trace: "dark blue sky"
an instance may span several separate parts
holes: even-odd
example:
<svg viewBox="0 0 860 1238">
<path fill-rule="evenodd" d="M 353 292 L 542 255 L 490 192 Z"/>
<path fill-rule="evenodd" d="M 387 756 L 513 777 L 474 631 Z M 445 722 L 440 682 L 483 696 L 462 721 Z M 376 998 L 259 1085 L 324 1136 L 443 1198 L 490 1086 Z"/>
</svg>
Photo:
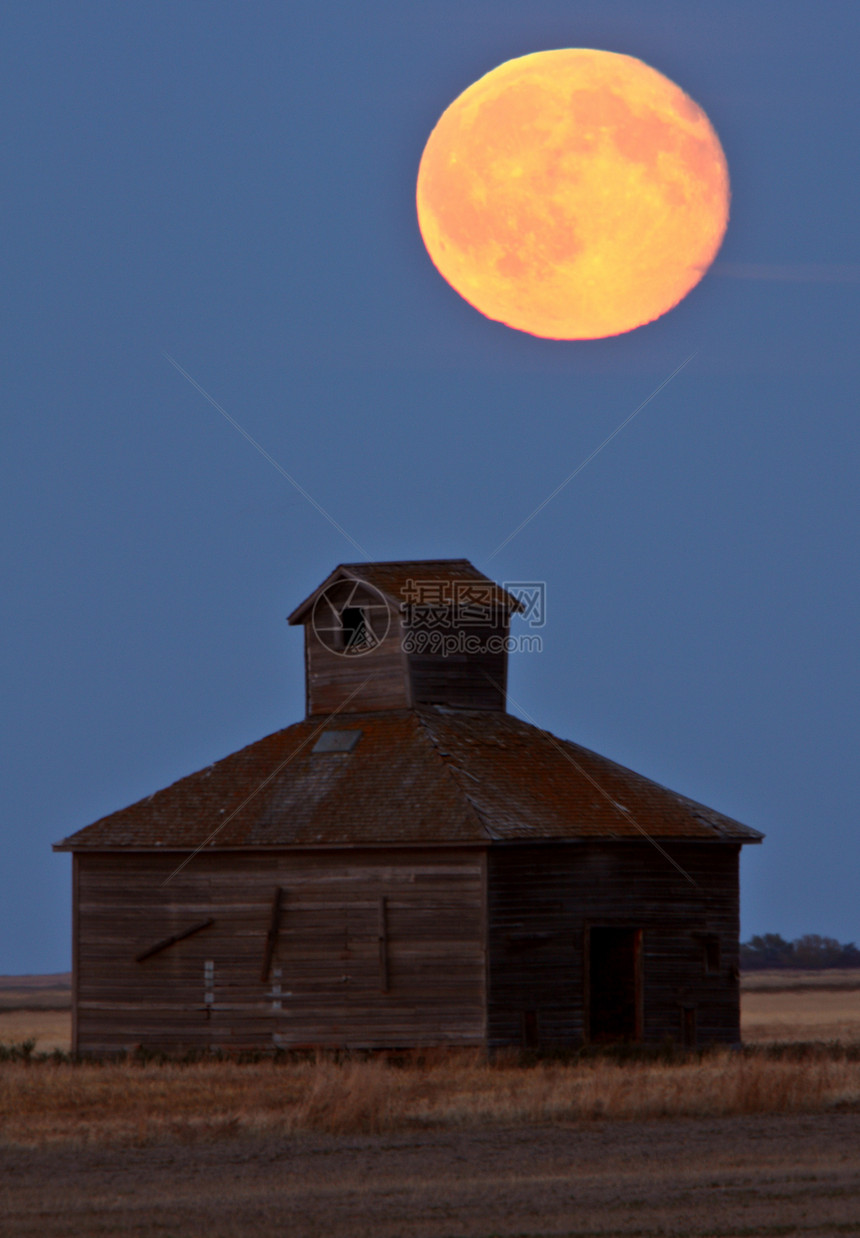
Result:
<svg viewBox="0 0 860 1238">
<path fill-rule="evenodd" d="M 0 972 L 65 969 L 69 964 L 70 860 L 50 853 L 52 841 L 303 715 L 301 636 L 283 618 L 333 567 L 357 552 L 163 357 L 167 350 L 375 558 L 467 557 L 497 579 L 547 581 L 544 651 L 512 659 L 511 696 L 535 721 L 766 832 L 764 846 L 746 850 L 742 871 L 742 931 L 859 937 L 857 557 L 860 78 L 860 8 L 854 3 L 475 2 L 57 3 L 6 0 L 0 12 L 3 109 L 2 280 L 4 709 Z M 649 327 L 611 340 L 565 343 L 535 339 L 481 318 L 441 280 L 425 254 L 414 217 L 414 181 L 423 144 L 443 108 L 478 76 L 512 56 L 571 45 L 636 55 L 676 81 L 706 109 L 724 145 L 733 181 L 732 219 L 717 267 L 677 309 Z M 493 560 L 492 549 L 693 351 L 696 358 Z"/>
</svg>

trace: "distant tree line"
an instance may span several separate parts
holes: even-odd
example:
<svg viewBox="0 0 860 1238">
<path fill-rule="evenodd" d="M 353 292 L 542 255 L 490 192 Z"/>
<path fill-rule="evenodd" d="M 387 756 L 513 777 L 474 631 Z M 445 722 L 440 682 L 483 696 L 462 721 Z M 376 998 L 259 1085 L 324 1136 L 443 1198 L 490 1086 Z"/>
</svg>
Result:
<svg viewBox="0 0 860 1238">
<path fill-rule="evenodd" d="M 740 946 L 740 965 L 745 970 L 785 968 L 792 969 L 860 968 L 860 951 L 854 943 L 841 943 L 833 938 L 810 934 L 798 938 L 790 942 L 785 940 L 778 934 L 771 933 L 752 937 Z"/>
</svg>

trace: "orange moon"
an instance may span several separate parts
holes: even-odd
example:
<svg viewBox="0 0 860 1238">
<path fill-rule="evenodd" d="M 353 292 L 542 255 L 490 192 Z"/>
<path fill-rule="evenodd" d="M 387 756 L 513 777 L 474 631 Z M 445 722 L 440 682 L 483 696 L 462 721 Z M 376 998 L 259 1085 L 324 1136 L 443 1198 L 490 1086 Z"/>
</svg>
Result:
<svg viewBox="0 0 860 1238">
<path fill-rule="evenodd" d="M 700 281 L 719 249 L 728 221 L 730 191 L 726 160 L 717 135 L 702 109 L 673 82 L 635 57 L 598 50 L 562 49 L 535 53 L 503 63 L 465 90 L 444 112 L 429 137 L 421 159 L 417 185 L 418 224 L 431 259 L 448 284 L 485 316 L 536 336 L 557 339 L 595 339 L 624 333 L 654 320 L 675 306 Z"/>
</svg>

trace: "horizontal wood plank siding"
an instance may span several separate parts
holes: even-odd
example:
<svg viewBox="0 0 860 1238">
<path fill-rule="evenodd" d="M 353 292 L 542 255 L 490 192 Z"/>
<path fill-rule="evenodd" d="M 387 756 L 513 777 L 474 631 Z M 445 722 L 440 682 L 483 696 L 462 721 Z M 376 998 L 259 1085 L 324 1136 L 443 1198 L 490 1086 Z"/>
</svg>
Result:
<svg viewBox="0 0 860 1238">
<path fill-rule="evenodd" d="M 348 713 L 409 708 L 411 704 L 406 656 L 403 652 L 400 617 L 392 613 L 390 627 L 386 636 L 375 649 L 359 656 L 344 656 L 321 644 L 311 624 L 305 627 L 306 687 L 308 716 L 331 713 L 337 710 Z"/>
<path fill-rule="evenodd" d="M 506 701 L 506 679 L 507 657 L 504 642 L 508 634 L 507 623 L 494 626 L 465 626 L 461 629 L 440 627 L 406 633 L 407 649 L 411 638 L 417 650 L 408 654 L 413 702 L 417 704 L 441 704 L 452 708 L 504 710 Z M 450 641 L 448 652 L 444 652 L 444 641 Z M 466 641 L 473 642 L 468 646 L 460 643 Z"/>
<path fill-rule="evenodd" d="M 484 1030 L 483 853 L 441 850 L 409 852 L 199 855 L 166 885 L 162 884 L 178 862 L 177 857 L 146 854 L 83 854 L 78 857 L 78 1050 L 82 1053 L 112 1052 L 138 1045 L 166 1050 L 314 1045 L 377 1047 L 482 1043 Z M 138 963 L 135 955 L 211 916 L 213 924 Z M 380 986 L 380 899 L 385 897 L 386 992 Z M 277 938 L 266 959 L 275 887 L 281 887 Z M 261 981 L 261 967 L 269 961 L 268 981 Z"/>
<path fill-rule="evenodd" d="M 695 1007 L 699 1043 L 734 1043 L 739 1040 L 738 923 L 738 845 L 661 843 L 698 884 L 694 887 L 650 844 L 600 842 L 566 846 L 530 845 L 491 848 L 488 855 L 488 1041 L 491 1048 L 521 1043 L 526 1012 L 535 1012 L 542 1046 L 574 1046 L 586 1039 L 586 930 L 591 926 L 642 928 L 643 1040 L 656 1043 L 668 1037 L 681 1042 L 683 1007 Z M 721 945 L 718 971 L 706 971 L 702 933 L 715 935 Z"/>
<path fill-rule="evenodd" d="M 641 928 L 642 1032 L 644 1041 L 683 1040 L 685 1010 L 693 1009 L 699 1043 L 733 1043 L 739 1039 L 738 934 L 738 845 L 662 843 L 697 884 L 693 885 L 648 843 L 590 842 L 567 845 L 528 844 L 469 849 L 428 848 L 355 852 L 200 854 L 165 886 L 180 857 L 148 854 L 79 854 L 76 859 L 76 1031 L 79 1052 L 108 1052 L 139 1045 L 167 1050 L 315 1045 L 381 1047 L 442 1044 L 512 1046 L 535 1034 L 543 1047 L 577 1045 L 587 1036 L 587 933 L 598 927 Z M 209 918 L 213 923 L 139 963 L 135 956 Z M 705 947 L 708 938 L 719 941 L 719 966 L 709 968 Z M 280 887 L 276 940 L 268 942 L 276 887 Z"/>
</svg>

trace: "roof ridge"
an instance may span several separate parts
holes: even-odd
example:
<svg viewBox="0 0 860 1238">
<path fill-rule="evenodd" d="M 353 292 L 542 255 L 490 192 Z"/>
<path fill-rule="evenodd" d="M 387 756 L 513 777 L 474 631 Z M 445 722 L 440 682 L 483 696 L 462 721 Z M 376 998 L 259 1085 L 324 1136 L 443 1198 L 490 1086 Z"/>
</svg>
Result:
<svg viewBox="0 0 860 1238">
<path fill-rule="evenodd" d="M 491 594 L 495 604 L 503 606 L 511 612 L 523 609 L 523 602 L 474 565 L 468 558 L 450 559 L 415 559 L 342 563 L 337 565 L 316 588 L 295 607 L 288 617 L 288 622 L 293 625 L 306 622 L 306 616 L 328 589 L 342 581 L 347 580 L 363 584 L 379 593 L 395 607 L 402 607 L 405 602 L 420 601 L 420 590 L 418 597 L 412 596 L 415 588 L 427 583 L 480 585 Z M 458 600 L 449 598 L 444 600 L 444 605 L 452 605 Z"/>
<path fill-rule="evenodd" d="M 467 771 L 463 771 L 452 765 L 440 748 L 435 735 L 428 723 L 423 710 L 415 709 L 414 714 L 429 740 L 441 763 L 459 791 L 468 804 L 480 827 L 484 832 L 488 840 L 492 841 L 496 837 L 490 828 L 483 813 L 479 808 L 474 799 L 462 785 L 455 773 L 455 769 L 470 776 Z"/>
<path fill-rule="evenodd" d="M 440 559 L 413 559 L 384 561 L 378 560 L 343 563 L 339 564 L 337 568 L 351 568 L 359 571 L 375 567 L 410 566 L 414 565 L 419 566 L 430 564 L 467 564 L 474 567 L 470 560 L 465 558 L 444 558 Z"/>
<path fill-rule="evenodd" d="M 642 774 L 628 766 L 574 741 L 555 736 L 551 733 L 540 728 L 536 728 L 549 735 L 555 742 L 572 747 L 582 753 L 619 771 L 626 777 L 631 777 L 643 784 L 650 784 L 687 806 L 693 815 L 707 814 L 700 818 L 719 833 L 720 829 L 713 819 L 735 826 L 764 838 L 764 834 L 750 826 L 679 791 L 658 780 Z"/>
<path fill-rule="evenodd" d="M 761 832 L 728 815 L 573 740 L 555 735 L 552 731 L 510 713 L 505 712 L 492 714 L 496 735 L 501 729 L 525 746 L 529 746 L 529 737 L 540 740 L 540 746 L 547 752 L 553 751 L 567 760 L 581 777 L 595 786 L 608 805 L 612 805 L 619 813 L 619 824 L 629 825 L 632 819 L 630 804 L 621 802 L 631 794 L 636 799 L 660 794 L 678 810 L 697 821 L 714 840 L 730 838 L 743 842 L 759 842 L 764 836 Z M 443 734 L 446 726 L 453 726 L 456 736 L 459 724 L 475 717 L 478 711 L 434 710 Z M 482 819 L 487 819 L 484 810 L 469 796 L 471 803 Z M 491 828 L 490 837 L 497 840 L 505 837 L 505 830 L 498 831 Z M 484 744 L 494 746 L 498 741 L 485 738 Z M 599 788 L 597 781 L 605 779 L 608 786 Z M 476 741 L 464 735 L 464 742 L 471 745 Z M 622 785 L 610 793 L 609 787 L 616 783 Z M 597 766 L 590 776 L 587 768 Z M 664 837 L 662 830 L 657 836 Z"/>
<path fill-rule="evenodd" d="M 102 815 L 86 825 L 79 828 L 52 846 L 53 850 L 63 849 L 69 841 L 86 831 L 105 824 L 113 818 L 118 817 L 154 800 L 167 796 L 181 786 L 208 773 L 224 763 L 244 757 L 252 750 L 272 741 L 277 737 L 308 723 L 311 719 L 305 718 L 275 730 L 189 772 L 150 793 Z"/>
</svg>

